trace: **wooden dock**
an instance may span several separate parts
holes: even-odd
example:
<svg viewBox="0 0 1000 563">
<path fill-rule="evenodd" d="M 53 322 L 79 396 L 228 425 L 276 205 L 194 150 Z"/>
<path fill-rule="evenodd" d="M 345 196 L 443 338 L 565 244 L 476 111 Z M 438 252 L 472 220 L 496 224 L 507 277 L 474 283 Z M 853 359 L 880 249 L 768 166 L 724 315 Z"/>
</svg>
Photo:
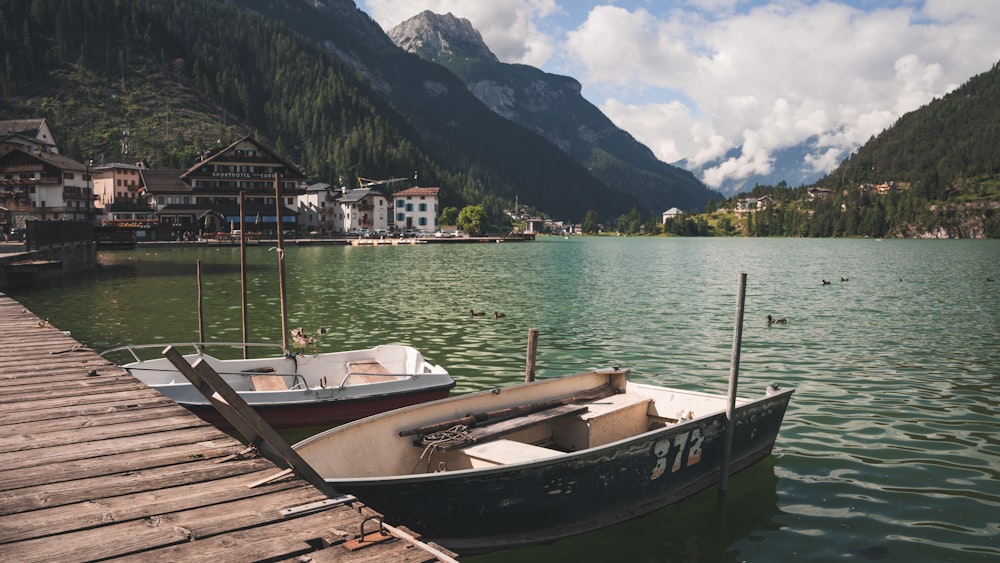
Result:
<svg viewBox="0 0 1000 563">
<path fill-rule="evenodd" d="M 279 472 L 269 460 L 251 455 L 232 457 L 246 448 L 234 438 L 214 428 L 47 323 L 0 292 L 0 560 L 60 562 L 105 560 L 168 561 L 434 562 L 454 560 L 454 553 L 413 538 L 418 534 L 384 523 L 392 536 L 381 542 L 359 542 L 364 547 L 353 550 L 362 534 L 378 531 L 379 521 L 365 519 L 377 513 L 356 500 L 331 506 L 326 496 L 305 481 L 292 477 L 257 486 L 249 486 Z"/>
</svg>

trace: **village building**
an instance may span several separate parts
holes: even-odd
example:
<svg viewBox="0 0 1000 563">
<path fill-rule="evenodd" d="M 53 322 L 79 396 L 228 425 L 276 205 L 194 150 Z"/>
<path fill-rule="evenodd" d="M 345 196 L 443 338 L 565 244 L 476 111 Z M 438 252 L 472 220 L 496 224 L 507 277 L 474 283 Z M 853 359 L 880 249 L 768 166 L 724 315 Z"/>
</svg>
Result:
<svg viewBox="0 0 1000 563">
<path fill-rule="evenodd" d="M 832 196 L 832 191 L 825 188 L 815 187 L 811 187 L 806 189 L 810 199 L 822 199 Z"/>
<path fill-rule="evenodd" d="M 317 183 L 307 186 L 305 194 L 298 196 L 297 207 L 300 228 L 310 233 L 321 234 L 327 234 L 335 232 L 334 223 L 342 223 L 342 217 L 337 218 L 339 207 L 335 205 L 336 197 L 330 183 Z"/>
<path fill-rule="evenodd" d="M 684 212 L 678 208 L 673 207 L 665 211 L 661 215 L 662 219 L 662 223 L 665 224 L 668 220 L 683 216 Z"/>
<path fill-rule="evenodd" d="M 140 172 L 147 167 L 142 159 L 133 162 L 114 162 L 97 164 L 91 169 L 97 219 L 103 224 L 139 228 L 149 228 L 154 222 L 153 212 L 146 200 Z"/>
<path fill-rule="evenodd" d="M 532 217 L 534 218 L 525 218 L 525 233 L 531 233 L 538 234 L 543 232 L 546 226 L 546 222 L 544 218 Z"/>
<path fill-rule="evenodd" d="M 393 194 L 394 206 L 394 223 L 396 229 L 405 230 L 415 229 L 420 231 L 433 232 L 438 229 L 439 201 L 439 187 L 412 187 Z"/>
<path fill-rule="evenodd" d="M 28 152 L 39 151 L 55 154 L 59 154 L 59 150 L 49 126 L 44 118 L 8 120 L 0 121 L 0 157 L 13 149 L 21 149 Z"/>
<path fill-rule="evenodd" d="M 12 230 L 23 229 L 27 220 L 67 220 L 86 219 L 93 216 L 92 188 L 87 165 L 60 155 L 52 133 L 44 118 L 0 121 L 0 234 L 10 235 Z"/>
<path fill-rule="evenodd" d="M 389 228 L 390 214 L 388 200 L 377 190 L 366 188 L 344 190 L 337 201 L 339 208 L 338 215 L 342 217 L 342 224 L 335 225 L 336 232 L 357 233 L 372 232 L 386 232 Z"/>
<path fill-rule="evenodd" d="M 306 193 L 305 187 L 299 187 L 305 176 L 296 167 L 248 136 L 238 140 L 223 149 L 203 155 L 200 161 L 186 171 L 141 170 L 141 187 L 152 206 L 159 237 L 196 238 L 200 233 L 227 232 L 240 228 L 240 193 L 244 196 L 243 217 L 248 229 L 267 237 L 277 236 L 276 180 L 280 184 L 282 225 L 283 232 L 294 233 L 298 231 L 297 197 Z"/>
<path fill-rule="evenodd" d="M 6 234 L 12 228 L 23 229 L 27 220 L 70 220 L 93 221 L 95 214 L 89 166 L 59 154 L 42 150 L 26 148 L 13 148 L 0 157 L 0 221 Z"/>
<path fill-rule="evenodd" d="M 766 194 L 757 199 L 755 206 L 756 210 L 763 210 L 773 206 L 776 202 L 775 198 L 770 195 Z"/>
</svg>

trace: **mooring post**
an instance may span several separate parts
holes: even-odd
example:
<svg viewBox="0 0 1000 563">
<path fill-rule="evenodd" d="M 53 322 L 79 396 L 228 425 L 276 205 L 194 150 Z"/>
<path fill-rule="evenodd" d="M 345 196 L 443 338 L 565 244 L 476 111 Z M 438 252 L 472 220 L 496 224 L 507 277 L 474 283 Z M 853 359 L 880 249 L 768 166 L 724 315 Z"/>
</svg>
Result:
<svg viewBox="0 0 1000 563">
<path fill-rule="evenodd" d="M 279 271 L 279 293 L 281 309 L 281 324 L 283 353 L 289 356 L 289 349 L 288 342 L 289 334 L 287 312 L 287 297 L 284 255 L 283 222 L 282 209 L 284 205 L 282 197 L 281 184 L 281 172 L 275 172 L 274 178 L 274 182 L 276 201 L 276 208 L 277 248 Z"/>
<path fill-rule="evenodd" d="M 535 374 L 537 346 L 539 335 L 539 329 L 535 328 L 531 328 L 528 333 L 527 356 L 525 378 L 525 382 L 530 382 L 535 380 Z"/>
<path fill-rule="evenodd" d="M 205 335 L 203 309 L 203 294 L 202 271 L 202 264 L 201 260 L 197 260 L 197 307 L 199 331 L 199 343 L 198 350 L 200 354 L 204 347 L 200 344 L 205 342 Z"/>
<path fill-rule="evenodd" d="M 245 192 L 241 189 L 239 198 L 240 218 L 240 263 L 241 285 L 242 338 L 243 345 L 242 352 L 244 360 L 248 358 L 248 348 L 246 344 L 248 340 L 247 292 L 246 238 L 245 215 Z"/>
<path fill-rule="evenodd" d="M 719 496 L 725 495 L 728 485 L 729 468 L 731 463 L 736 399 L 740 357 L 745 294 L 747 274 L 741 271 L 739 279 L 739 285 L 733 341 L 728 394 L 728 399 L 721 471 L 719 486 Z"/>
</svg>

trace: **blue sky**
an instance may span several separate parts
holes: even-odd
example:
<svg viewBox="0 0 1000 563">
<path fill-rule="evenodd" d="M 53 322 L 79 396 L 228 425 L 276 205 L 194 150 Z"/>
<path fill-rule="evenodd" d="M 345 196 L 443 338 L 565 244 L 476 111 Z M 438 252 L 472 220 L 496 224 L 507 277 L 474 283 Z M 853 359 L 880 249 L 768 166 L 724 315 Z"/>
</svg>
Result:
<svg viewBox="0 0 1000 563">
<path fill-rule="evenodd" d="M 645 144 L 664 162 L 712 163 L 700 178 L 710 186 L 771 171 L 774 152 L 815 136 L 820 142 L 802 165 L 823 173 L 905 114 L 950 91 L 1000 60 L 1000 0 L 750 0 L 580 0 L 358 0 L 357 4 L 387 30 L 425 9 L 469 19 L 501 61 L 527 64 L 576 78 L 583 86 L 583 94 L 617 124 Z M 739 147 L 738 156 L 723 158 L 727 151 Z"/>
</svg>

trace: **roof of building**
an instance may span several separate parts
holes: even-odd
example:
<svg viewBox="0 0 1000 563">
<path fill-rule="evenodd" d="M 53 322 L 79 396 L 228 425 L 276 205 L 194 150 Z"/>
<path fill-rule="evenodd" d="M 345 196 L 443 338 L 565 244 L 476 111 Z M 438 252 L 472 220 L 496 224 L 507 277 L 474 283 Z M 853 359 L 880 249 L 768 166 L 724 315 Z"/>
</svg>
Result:
<svg viewBox="0 0 1000 563">
<path fill-rule="evenodd" d="M 224 155 L 241 143 L 248 142 L 252 144 L 285 167 L 284 178 L 290 180 L 302 179 L 306 177 L 297 167 L 251 136 L 247 135 L 235 141 L 228 146 L 212 153 L 192 166 L 188 170 L 183 172 L 184 177 L 194 174 L 197 170 L 218 158 L 225 159 L 220 155 Z"/>
<path fill-rule="evenodd" d="M 437 196 L 440 190 L 440 187 L 412 187 L 400 191 L 393 194 L 394 197 L 403 196 Z"/>
<path fill-rule="evenodd" d="M 371 195 L 385 198 L 381 193 L 375 190 L 364 188 L 357 189 L 350 190 L 338 198 L 338 201 L 345 203 L 349 203 L 359 201 Z"/>
<path fill-rule="evenodd" d="M 2 158 L 7 158 L 8 155 L 15 153 L 20 153 L 62 170 L 67 170 L 79 172 L 86 172 L 88 168 L 84 164 L 65 156 L 59 154 L 42 151 L 33 151 L 20 148 L 15 148 Z"/>
<path fill-rule="evenodd" d="M 93 166 L 92 169 L 97 170 L 126 169 L 142 169 L 147 168 L 145 160 L 141 158 L 135 159 L 123 159 L 118 161 L 102 162 Z"/>
<path fill-rule="evenodd" d="M 142 178 L 142 182 L 148 191 L 153 192 L 192 192 L 192 188 L 180 178 L 184 171 L 173 169 L 140 169 L 140 174 Z"/>
<path fill-rule="evenodd" d="M 30 119 L 24 119 L 4 120 L 0 121 L 0 135 L 16 133 L 33 137 L 37 137 L 38 134 L 45 125 L 45 118 L 32 118 Z"/>
</svg>

